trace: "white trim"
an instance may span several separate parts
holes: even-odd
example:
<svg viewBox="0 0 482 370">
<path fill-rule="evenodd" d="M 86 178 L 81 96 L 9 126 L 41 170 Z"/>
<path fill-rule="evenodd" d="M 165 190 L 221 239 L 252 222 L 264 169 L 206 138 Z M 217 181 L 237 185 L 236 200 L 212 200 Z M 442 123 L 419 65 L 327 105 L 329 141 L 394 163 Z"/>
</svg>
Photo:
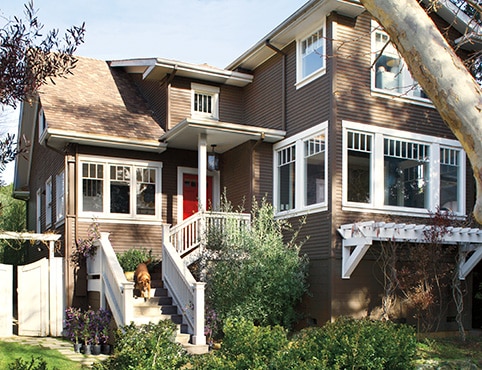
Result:
<svg viewBox="0 0 482 370">
<path fill-rule="evenodd" d="M 343 152 L 342 157 L 342 193 L 343 197 L 342 208 L 345 211 L 371 212 L 402 215 L 426 216 L 427 210 L 434 211 L 439 204 L 440 170 L 439 152 L 441 147 L 450 148 L 459 151 L 459 169 L 458 178 L 460 182 L 458 189 L 458 209 L 453 212 L 458 216 L 465 215 L 465 199 L 466 185 L 465 181 L 466 167 L 465 154 L 460 143 L 456 140 L 420 134 L 343 120 L 342 125 L 343 135 L 342 148 Z M 383 149 L 384 145 L 383 140 L 388 137 L 416 142 L 430 146 L 429 172 L 430 170 L 428 193 L 428 208 L 415 208 L 399 206 L 388 206 L 384 204 L 384 175 L 383 171 L 384 155 Z M 371 174 L 370 187 L 371 203 L 348 202 L 348 161 L 347 138 L 347 130 L 363 132 L 372 136 Z"/>
<path fill-rule="evenodd" d="M 201 84 L 192 82 L 191 85 L 191 117 L 206 118 L 217 120 L 219 119 L 219 98 L 220 88 L 215 86 Z M 195 93 L 211 96 L 212 98 L 212 113 L 205 113 L 198 111 L 194 111 Z"/>
<path fill-rule="evenodd" d="M 45 209 L 46 215 L 45 220 L 46 228 L 48 228 L 52 226 L 53 200 L 53 191 L 52 176 L 49 176 L 45 183 Z"/>
<path fill-rule="evenodd" d="M 179 166 L 177 170 L 177 223 L 181 223 L 183 220 L 183 174 L 189 174 L 198 175 L 198 169 L 191 167 L 183 167 Z M 214 209 L 219 208 L 220 200 L 220 171 L 207 171 L 207 176 L 212 176 L 213 180 L 212 187 L 213 194 L 212 195 L 213 199 L 212 200 Z"/>
<path fill-rule="evenodd" d="M 328 206 L 328 137 L 328 121 L 325 121 L 304 131 L 283 140 L 273 145 L 273 201 L 275 205 L 276 217 L 293 217 L 297 215 L 322 211 L 327 210 Z M 309 205 L 305 205 L 306 200 L 305 187 L 305 171 L 304 141 L 320 134 L 324 134 L 325 139 L 324 160 L 324 188 L 323 201 L 319 203 Z M 279 189 L 278 179 L 279 175 L 278 170 L 278 160 L 277 156 L 280 151 L 291 146 L 295 146 L 295 185 L 296 183 L 294 205 L 293 209 L 278 211 Z"/>
<path fill-rule="evenodd" d="M 42 190 L 40 187 L 36 192 L 36 233 L 40 234 L 42 230 L 41 225 L 42 206 L 41 208 L 42 201 Z"/>
<path fill-rule="evenodd" d="M 308 84 L 319 77 L 326 73 L 326 56 L 327 52 L 326 25 L 326 19 L 324 16 L 323 19 L 316 27 L 311 28 L 309 32 L 304 33 L 296 38 L 296 80 L 295 87 L 298 89 Z M 301 49 L 303 40 L 304 42 L 310 35 L 322 29 L 323 47 L 323 53 L 320 57 L 323 61 L 322 67 L 313 72 L 307 76 L 303 76 L 302 65 L 303 59 Z"/>
<path fill-rule="evenodd" d="M 65 170 L 63 170 L 57 174 L 56 177 L 55 191 L 56 197 L 56 223 L 58 223 L 65 218 Z"/>
<path fill-rule="evenodd" d="M 123 158 L 114 158 L 98 156 L 79 155 L 79 165 L 77 169 L 78 179 L 77 187 L 79 196 L 78 202 L 79 210 L 79 217 L 86 217 L 102 219 L 110 219 L 134 221 L 151 220 L 162 221 L 162 162 L 143 160 L 138 160 Z M 83 195 L 82 188 L 83 184 L 82 169 L 82 164 L 87 163 L 103 164 L 103 198 L 102 202 L 103 206 L 103 212 L 82 211 L 82 199 Z M 109 165 L 118 165 L 132 168 L 129 187 L 131 191 L 130 198 L 130 214 L 111 213 L 108 211 L 110 208 L 110 172 Z M 136 199 L 137 193 L 134 187 L 136 181 L 136 176 L 135 169 L 140 168 L 145 168 L 148 167 L 156 169 L 155 213 L 155 215 L 140 215 L 136 213 Z"/>
</svg>

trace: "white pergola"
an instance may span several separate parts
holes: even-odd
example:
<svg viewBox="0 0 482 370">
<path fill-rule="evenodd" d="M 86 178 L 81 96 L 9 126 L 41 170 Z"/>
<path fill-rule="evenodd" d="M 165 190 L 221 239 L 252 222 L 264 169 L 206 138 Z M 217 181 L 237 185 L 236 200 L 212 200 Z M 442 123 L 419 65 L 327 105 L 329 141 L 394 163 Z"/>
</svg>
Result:
<svg viewBox="0 0 482 370">
<path fill-rule="evenodd" d="M 369 221 L 342 225 L 337 230 L 342 237 L 342 279 L 349 279 L 351 275 L 374 241 L 385 241 L 419 243 L 429 243 L 425 236 L 425 232 L 431 230 L 434 226 L 422 224 L 388 223 L 382 222 Z M 463 257 L 459 269 L 459 279 L 464 280 L 471 271 L 482 259 L 482 229 L 476 228 L 448 227 L 444 229 L 446 232 L 441 238 L 440 243 L 450 245 L 459 245 L 459 250 Z"/>
</svg>

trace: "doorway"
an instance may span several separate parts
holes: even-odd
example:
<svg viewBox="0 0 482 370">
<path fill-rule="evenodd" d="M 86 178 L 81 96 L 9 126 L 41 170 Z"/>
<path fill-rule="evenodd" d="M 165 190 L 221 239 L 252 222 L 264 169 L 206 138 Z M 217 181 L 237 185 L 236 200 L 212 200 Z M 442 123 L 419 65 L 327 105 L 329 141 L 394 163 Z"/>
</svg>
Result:
<svg viewBox="0 0 482 370">
<path fill-rule="evenodd" d="M 183 220 L 189 217 L 198 211 L 198 174 L 183 173 L 182 183 L 183 205 Z M 205 208 L 208 209 L 212 207 L 213 201 L 213 176 L 208 175 L 207 180 L 206 196 L 207 204 Z"/>
</svg>

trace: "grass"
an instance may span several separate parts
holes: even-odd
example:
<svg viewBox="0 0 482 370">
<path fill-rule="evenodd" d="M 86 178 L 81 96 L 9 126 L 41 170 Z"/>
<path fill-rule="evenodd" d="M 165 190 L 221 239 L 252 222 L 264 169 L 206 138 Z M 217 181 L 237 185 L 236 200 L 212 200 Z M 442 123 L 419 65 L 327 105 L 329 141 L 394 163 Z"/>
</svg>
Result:
<svg viewBox="0 0 482 370">
<path fill-rule="evenodd" d="M 462 366 L 470 363 L 475 365 L 479 368 L 482 368 L 482 336 L 468 336 L 465 342 L 462 342 L 458 337 L 454 337 L 430 339 L 424 339 L 419 342 L 417 356 L 418 359 L 417 364 L 430 364 L 442 366 L 450 366 L 442 368 L 459 368 Z"/>
<path fill-rule="evenodd" d="M 0 342 L 0 369 L 8 369 L 8 365 L 15 361 L 16 358 L 21 358 L 22 360 L 30 362 L 33 357 L 41 357 L 46 361 L 48 370 L 56 368 L 59 370 L 73 370 L 82 369 L 82 365 L 78 362 L 71 361 L 56 350 L 46 348 L 39 345 L 29 345 L 16 342 Z"/>
</svg>

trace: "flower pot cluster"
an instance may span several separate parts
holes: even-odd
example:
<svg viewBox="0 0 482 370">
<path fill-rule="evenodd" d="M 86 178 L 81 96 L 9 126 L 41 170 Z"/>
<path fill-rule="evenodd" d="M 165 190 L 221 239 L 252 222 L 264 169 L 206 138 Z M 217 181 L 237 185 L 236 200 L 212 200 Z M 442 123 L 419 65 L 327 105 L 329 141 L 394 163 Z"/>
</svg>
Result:
<svg viewBox="0 0 482 370">
<path fill-rule="evenodd" d="M 70 307 L 66 309 L 64 325 L 64 335 L 72 341 L 74 345 L 74 350 L 88 355 L 110 354 L 110 346 L 108 342 L 109 338 L 109 329 L 110 321 L 112 316 L 110 311 L 105 309 L 94 310 L 90 309 L 84 310 L 80 308 Z"/>
</svg>

